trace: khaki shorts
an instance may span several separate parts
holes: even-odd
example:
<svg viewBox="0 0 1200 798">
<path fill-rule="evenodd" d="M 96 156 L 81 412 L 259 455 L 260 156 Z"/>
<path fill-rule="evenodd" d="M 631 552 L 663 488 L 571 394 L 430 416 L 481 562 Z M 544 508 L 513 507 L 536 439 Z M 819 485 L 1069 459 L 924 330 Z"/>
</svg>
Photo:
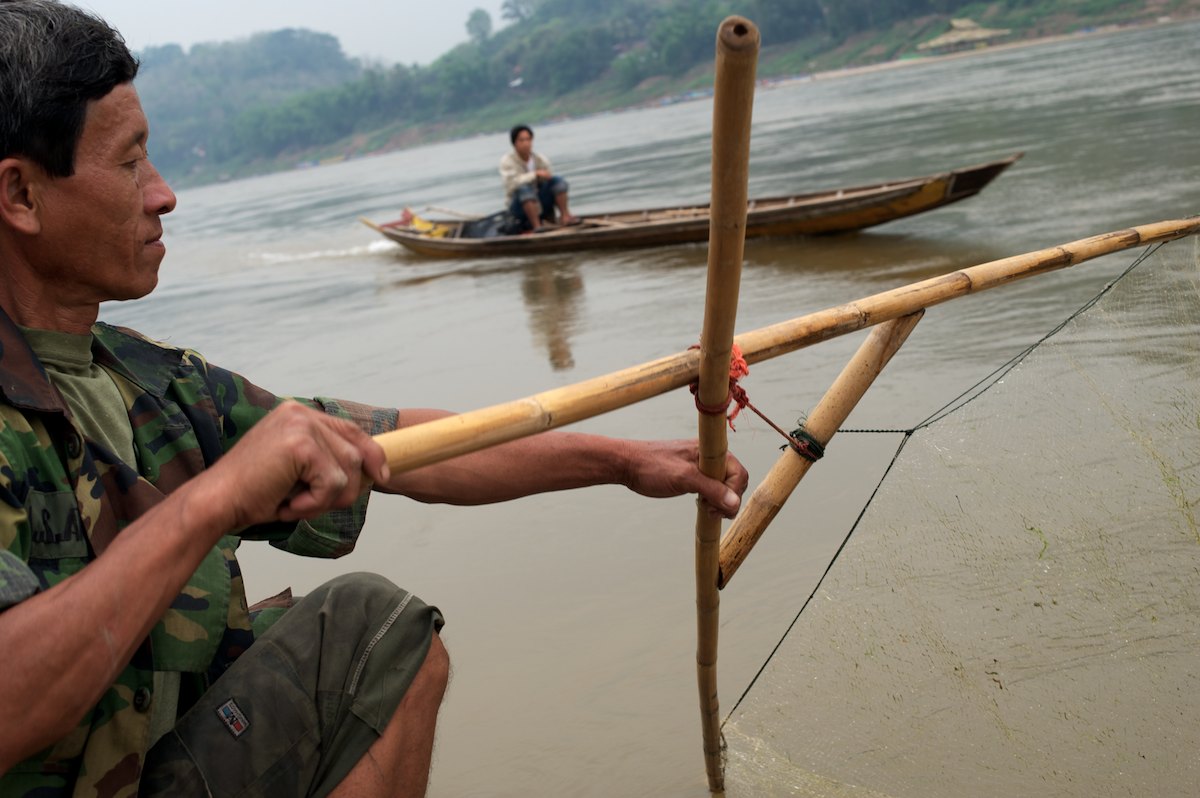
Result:
<svg viewBox="0 0 1200 798">
<path fill-rule="evenodd" d="M 354 574 L 336 578 L 302 599 L 254 643 L 147 754 L 139 796 L 248 796 L 278 797 L 325 796 L 339 784 L 384 730 L 425 658 L 434 632 L 444 624 L 439 611 L 378 575 Z"/>
</svg>

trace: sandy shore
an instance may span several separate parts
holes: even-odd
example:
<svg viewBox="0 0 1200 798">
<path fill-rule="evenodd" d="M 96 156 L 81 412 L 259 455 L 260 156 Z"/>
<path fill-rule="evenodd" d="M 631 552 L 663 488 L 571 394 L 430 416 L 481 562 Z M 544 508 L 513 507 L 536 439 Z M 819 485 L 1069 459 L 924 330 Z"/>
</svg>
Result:
<svg viewBox="0 0 1200 798">
<path fill-rule="evenodd" d="M 909 66 L 971 57 L 985 54 L 1025 48 L 1123 32 L 1128 32 L 1150 28 L 1192 22 L 1200 17 L 1192 16 L 1145 23 L 1103 26 L 1064 34 L 1028 38 L 953 52 L 898 59 L 871 64 L 781 78 L 765 79 L 763 83 L 769 86 L 780 86 L 812 80 L 824 80 L 868 74 Z"/>
</svg>

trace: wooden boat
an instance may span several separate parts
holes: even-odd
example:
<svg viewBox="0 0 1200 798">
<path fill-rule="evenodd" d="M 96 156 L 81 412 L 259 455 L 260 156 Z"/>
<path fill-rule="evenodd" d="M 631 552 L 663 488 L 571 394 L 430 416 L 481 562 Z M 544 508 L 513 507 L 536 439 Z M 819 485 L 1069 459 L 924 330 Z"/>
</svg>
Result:
<svg viewBox="0 0 1200 798">
<path fill-rule="evenodd" d="M 423 218 L 407 211 L 400 220 L 379 224 L 361 218 L 364 224 L 418 254 L 439 257 L 473 257 L 562 252 L 598 248 L 630 248 L 707 241 L 710 206 L 706 205 L 650 209 L 581 216 L 579 224 L 517 235 L 478 235 L 483 222 L 492 217 L 451 220 Z M 816 235 L 854 231 L 935 209 L 974 196 L 1023 155 L 1018 153 L 1003 159 L 917 178 L 791 196 L 751 199 L 748 206 L 745 237 Z"/>
</svg>

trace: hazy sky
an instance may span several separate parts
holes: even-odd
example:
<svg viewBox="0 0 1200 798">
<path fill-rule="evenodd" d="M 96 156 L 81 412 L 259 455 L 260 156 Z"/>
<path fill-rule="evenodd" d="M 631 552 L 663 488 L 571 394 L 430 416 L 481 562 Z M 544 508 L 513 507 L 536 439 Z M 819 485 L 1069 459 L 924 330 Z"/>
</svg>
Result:
<svg viewBox="0 0 1200 798">
<path fill-rule="evenodd" d="M 148 3 L 144 0 L 72 0 L 75 4 L 99 14 L 120 31 L 134 51 L 153 45 L 176 43 L 187 48 L 196 43 L 242 39 L 254 33 L 285 28 L 302 28 L 334 34 L 349 57 L 381 59 L 389 63 L 428 64 L 452 47 L 467 40 L 465 24 L 472 9 L 482 8 L 491 14 L 494 30 L 506 23 L 500 16 L 501 0 L 297 0 L 197 0 Z"/>
</svg>

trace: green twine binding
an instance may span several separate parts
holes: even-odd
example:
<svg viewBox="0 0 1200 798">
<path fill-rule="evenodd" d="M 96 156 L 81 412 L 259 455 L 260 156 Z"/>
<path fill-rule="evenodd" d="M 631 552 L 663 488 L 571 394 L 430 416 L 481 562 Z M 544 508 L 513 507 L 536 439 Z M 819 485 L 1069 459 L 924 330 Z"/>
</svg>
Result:
<svg viewBox="0 0 1200 798">
<path fill-rule="evenodd" d="M 790 440 L 788 447 L 804 458 L 811 462 L 815 462 L 824 456 L 824 447 L 801 426 L 792 431 L 789 435 Z"/>
</svg>

